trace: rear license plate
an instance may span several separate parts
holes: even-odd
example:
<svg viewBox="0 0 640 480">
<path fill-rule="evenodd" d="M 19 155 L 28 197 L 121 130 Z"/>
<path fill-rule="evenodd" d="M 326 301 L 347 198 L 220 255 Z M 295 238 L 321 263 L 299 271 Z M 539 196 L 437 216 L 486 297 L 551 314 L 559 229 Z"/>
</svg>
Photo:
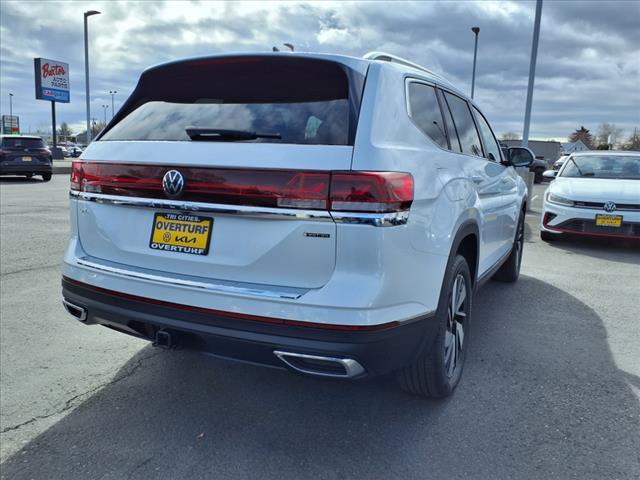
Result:
<svg viewBox="0 0 640 480">
<path fill-rule="evenodd" d="M 595 220 L 596 226 L 613 227 L 621 227 L 622 225 L 623 216 L 619 215 L 611 215 L 597 214 Z"/>
<path fill-rule="evenodd" d="M 32 161 L 32 157 L 30 156 L 23 156 L 22 159 L 23 162 L 28 162 Z"/>
<path fill-rule="evenodd" d="M 149 247 L 153 249 L 181 253 L 185 253 L 199 255 L 208 255 L 213 223 L 213 218 L 185 214 L 163 213 L 155 213 L 154 219 Z"/>
</svg>

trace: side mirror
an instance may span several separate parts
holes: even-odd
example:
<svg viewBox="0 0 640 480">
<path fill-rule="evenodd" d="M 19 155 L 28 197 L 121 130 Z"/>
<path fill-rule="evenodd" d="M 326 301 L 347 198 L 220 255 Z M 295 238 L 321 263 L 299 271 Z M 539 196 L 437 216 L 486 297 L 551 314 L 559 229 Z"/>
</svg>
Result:
<svg viewBox="0 0 640 480">
<path fill-rule="evenodd" d="M 543 172 L 543 178 L 545 178 L 554 179 L 557 175 L 558 172 L 554 170 L 547 170 Z"/>
<path fill-rule="evenodd" d="M 530 167 L 534 160 L 534 155 L 532 151 L 525 147 L 509 147 L 507 150 L 507 158 L 512 166 L 517 167 Z"/>
</svg>

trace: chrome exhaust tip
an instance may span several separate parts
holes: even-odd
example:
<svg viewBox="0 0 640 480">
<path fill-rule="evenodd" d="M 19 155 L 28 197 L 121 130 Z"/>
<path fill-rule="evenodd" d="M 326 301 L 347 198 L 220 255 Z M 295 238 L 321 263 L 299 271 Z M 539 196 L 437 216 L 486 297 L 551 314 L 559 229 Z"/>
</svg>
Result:
<svg viewBox="0 0 640 480">
<path fill-rule="evenodd" d="M 87 309 L 84 307 L 76 305 L 72 303 L 65 299 L 63 299 L 62 302 L 64 307 L 67 312 L 81 322 L 85 322 L 87 319 Z"/>
<path fill-rule="evenodd" d="M 310 375 L 338 378 L 353 378 L 359 376 L 365 372 L 364 367 L 354 359 L 320 356 L 281 351 L 274 351 L 274 354 L 284 363 L 291 368 L 299 372 Z"/>
</svg>

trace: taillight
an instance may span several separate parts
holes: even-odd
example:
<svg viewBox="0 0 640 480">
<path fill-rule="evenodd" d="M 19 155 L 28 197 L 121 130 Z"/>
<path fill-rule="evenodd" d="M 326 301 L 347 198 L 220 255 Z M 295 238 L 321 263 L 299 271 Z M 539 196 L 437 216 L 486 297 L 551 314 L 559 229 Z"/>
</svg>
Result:
<svg viewBox="0 0 640 480">
<path fill-rule="evenodd" d="M 330 191 L 330 210 L 339 211 L 368 212 L 394 212 L 408 210 L 413 200 L 413 178 L 409 173 L 393 172 L 333 172 Z"/>
<path fill-rule="evenodd" d="M 383 213 L 407 210 L 413 201 L 413 179 L 410 174 L 397 172 L 362 172 L 342 171 L 326 172 L 261 169 L 234 169 L 125 164 L 73 161 L 71 175 L 71 190 L 115 195 L 150 198 L 167 198 L 163 190 L 162 181 L 165 172 L 176 169 L 184 176 L 184 190 L 179 200 L 210 203 L 279 208 Z"/>
<path fill-rule="evenodd" d="M 74 161 L 72 164 L 70 182 L 70 189 L 72 190 L 81 191 L 82 175 L 82 163 Z"/>
</svg>

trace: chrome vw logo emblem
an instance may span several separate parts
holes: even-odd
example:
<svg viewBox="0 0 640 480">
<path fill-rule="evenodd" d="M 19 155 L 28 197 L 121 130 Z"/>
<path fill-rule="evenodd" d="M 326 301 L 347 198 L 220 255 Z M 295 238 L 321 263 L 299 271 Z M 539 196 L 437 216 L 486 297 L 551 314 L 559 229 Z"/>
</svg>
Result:
<svg viewBox="0 0 640 480">
<path fill-rule="evenodd" d="M 605 211 L 610 212 L 614 212 L 616 209 L 616 205 L 614 202 L 610 201 L 609 201 L 605 203 L 603 207 Z"/>
<path fill-rule="evenodd" d="M 181 196 L 183 192 L 185 183 L 183 175 L 179 171 L 175 170 L 170 170 L 164 174 L 162 183 L 165 194 L 170 198 L 177 198 Z"/>
</svg>

